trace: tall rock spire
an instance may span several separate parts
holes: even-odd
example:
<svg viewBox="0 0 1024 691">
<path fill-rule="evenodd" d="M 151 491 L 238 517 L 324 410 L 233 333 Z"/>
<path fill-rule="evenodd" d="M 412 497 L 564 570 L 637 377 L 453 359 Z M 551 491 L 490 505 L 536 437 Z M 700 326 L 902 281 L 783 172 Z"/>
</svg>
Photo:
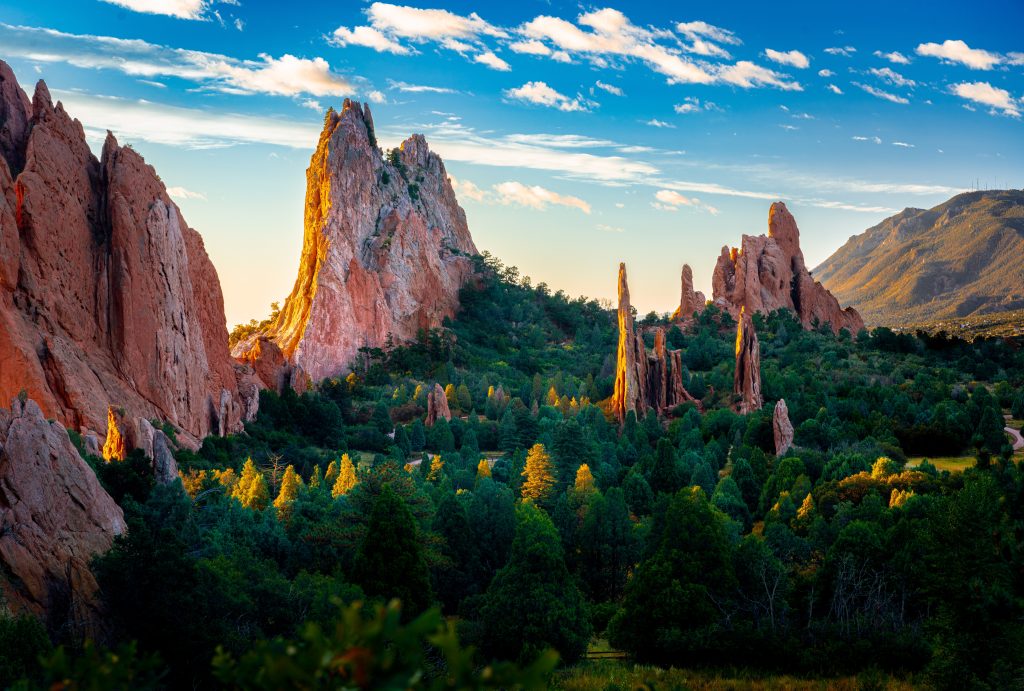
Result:
<svg viewBox="0 0 1024 691">
<path fill-rule="evenodd" d="M 762 409 L 763 399 L 761 391 L 760 352 L 759 343 L 750 314 L 742 307 L 737 332 L 735 352 L 736 359 L 734 381 L 734 393 L 738 397 L 737 408 L 739 413 L 745 414 Z"/>
<path fill-rule="evenodd" d="M 673 321 L 689 319 L 696 313 L 702 312 L 706 305 L 706 299 L 703 293 L 694 290 L 692 270 L 688 264 L 684 264 L 682 268 L 681 277 L 681 294 L 680 305 L 676 310 L 672 317 Z"/>
</svg>

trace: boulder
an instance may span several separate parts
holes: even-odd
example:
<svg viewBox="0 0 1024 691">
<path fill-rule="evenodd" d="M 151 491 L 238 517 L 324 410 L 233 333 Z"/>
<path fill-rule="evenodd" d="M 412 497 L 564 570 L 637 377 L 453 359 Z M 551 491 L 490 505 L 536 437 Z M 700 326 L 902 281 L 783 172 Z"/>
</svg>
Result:
<svg viewBox="0 0 1024 691">
<path fill-rule="evenodd" d="M 102 627 L 97 584 L 89 568 L 90 558 L 111 548 L 114 537 L 124 532 L 126 527 L 122 511 L 100 485 L 94 473 L 78 453 L 61 423 L 47 421 L 40 407 L 32 399 L 14 400 L 9 411 L 0 409 L 0 589 L 8 606 L 16 612 L 27 612 L 43 618 L 54 636 L 79 640 L 87 636 L 95 637 Z"/>
<path fill-rule="evenodd" d="M 438 382 L 434 386 L 427 394 L 427 414 L 425 424 L 428 427 L 433 426 L 438 419 L 443 418 L 450 421 L 452 417 L 445 392 Z"/>
<path fill-rule="evenodd" d="M 781 308 L 792 310 L 805 328 L 828 323 L 836 334 L 844 328 L 854 335 L 865 326 L 860 316 L 852 307 L 842 308 L 834 296 L 812 277 L 805 265 L 799 242 L 799 230 L 795 220 L 782 202 L 775 202 L 770 207 L 768 236 L 743 236 L 740 248 L 723 247 L 712 277 L 714 303 L 737 319 L 743 310 L 765 314 Z"/>
<path fill-rule="evenodd" d="M 794 429 L 789 418 L 787 405 L 784 399 L 780 399 L 776 404 L 773 415 L 773 425 L 775 448 L 777 457 L 781 456 L 792 447 L 794 435 Z"/>
</svg>

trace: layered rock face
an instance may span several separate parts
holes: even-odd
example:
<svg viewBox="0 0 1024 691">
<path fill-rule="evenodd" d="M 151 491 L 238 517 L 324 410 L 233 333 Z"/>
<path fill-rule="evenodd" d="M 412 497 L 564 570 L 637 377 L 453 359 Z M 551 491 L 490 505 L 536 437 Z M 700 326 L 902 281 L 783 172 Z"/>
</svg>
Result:
<svg viewBox="0 0 1024 691">
<path fill-rule="evenodd" d="M 773 428 L 776 456 L 782 456 L 792 447 L 794 435 L 794 430 L 788 414 L 788 408 L 784 399 L 780 399 L 776 404 L 773 414 Z"/>
<path fill-rule="evenodd" d="M 841 308 L 834 296 L 811 276 L 805 265 L 799 242 L 799 230 L 793 217 L 782 202 L 776 202 L 770 207 L 768 236 L 743 236 L 740 249 L 723 247 L 712 278 L 714 303 L 737 318 L 744 307 L 748 313 L 758 312 L 766 314 L 780 308 L 791 309 L 806 328 L 818 323 L 829 323 L 836 334 L 844 328 L 855 334 L 865 326 L 861 317 L 853 307 Z"/>
<path fill-rule="evenodd" d="M 736 405 L 739 414 L 745 414 L 762 409 L 763 399 L 761 391 L 760 355 L 759 342 L 750 315 L 745 309 L 741 309 L 735 348 L 736 360 L 734 378 L 734 393 L 738 399 Z"/>
<path fill-rule="evenodd" d="M 639 418 L 651 410 L 661 414 L 685 402 L 694 402 L 700 410 L 702 405 L 686 390 L 682 380 L 682 350 L 667 351 L 664 328 L 654 329 L 654 346 L 653 353 L 648 354 L 641 333 L 635 330 L 629 293 L 625 264 L 620 264 L 618 279 L 618 294 L 619 298 L 618 315 L 619 335 L 615 381 L 611 407 L 616 418 L 621 424 L 629 412 L 634 411 Z"/>
<path fill-rule="evenodd" d="M 436 423 L 438 419 L 444 419 L 450 421 L 452 417 L 445 392 L 438 382 L 434 386 L 427 394 L 427 412 L 425 425 L 429 427 Z"/>
<path fill-rule="evenodd" d="M 706 296 L 702 292 L 694 291 L 692 269 L 688 264 L 684 264 L 682 268 L 681 279 L 681 298 L 679 306 L 672 316 L 673 321 L 684 320 L 693 317 L 695 313 L 699 313 L 703 311 L 706 305 Z"/>
<path fill-rule="evenodd" d="M 460 288 L 473 271 L 472 257 L 477 251 L 441 159 L 430 151 L 422 135 L 413 135 L 385 160 L 377 147 L 370 107 L 346 100 L 341 113 L 329 112 L 307 172 L 307 189 L 304 222 L 305 236 L 296 283 L 277 320 L 267 334 L 290 364 L 300 368 L 314 382 L 346 371 L 362 346 L 382 347 L 390 336 L 396 341 L 413 339 L 419 329 L 435 327 L 457 310 Z M 251 348 L 251 340 L 240 343 L 233 352 L 240 358 Z"/>
<path fill-rule="evenodd" d="M 196 231 L 188 227 L 154 170 L 131 148 L 121 148 L 109 133 L 99 161 L 91 153 L 81 124 L 52 102 L 45 83 L 39 82 L 30 103 L 8 66 L 0 61 L 0 364 L 0 396 L 10 398 L 24 388 L 46 414 L 68 427 L 104 436 L 110 404 L 124 409 L 131 419 L 157 419 L 171 423 L 180 431 L 178 438 L 191 446 L 208 434 L 239 430 L 243 413 L 253 406 L 239 399 L 235 365 L 229 355 L 222 295 L 217 274 Z"/>
<path fill-rule="evenodd" d="M 58 422 L 48 422 L 39 406 L 30 399 L 14 399 L 10 410 L 0 409 L 0 576 L 0 589 L 8 605 L 16 611 L 25 611 L 44 618 L 52 632 L 80 639 L 84 636 L 94 636 L 99 618 L 97 584 L 88 567 L 91 556 L 109 550 L 115 536 L 123 533 L 126 527 L 122 511 L 100 485 L 95 475 L 73 446 L 65 429 Z"/>
</svg>

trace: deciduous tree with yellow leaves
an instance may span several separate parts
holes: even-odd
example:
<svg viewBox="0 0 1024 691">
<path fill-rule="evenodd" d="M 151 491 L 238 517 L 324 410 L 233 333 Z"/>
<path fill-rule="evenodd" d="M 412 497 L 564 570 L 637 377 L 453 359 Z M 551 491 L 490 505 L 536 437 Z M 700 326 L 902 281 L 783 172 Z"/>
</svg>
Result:
<svg viewBox="0 0 1024 691">
<path fill-rule="evenodd" d="M 552 470 L 551 459 L 543 444 L 537 443 L 529 450 L 522 476 L 526 478 L 521 490 L 523 499 L 530 500 L 540 503 L 545 501 L 549 496 L 555 480 Z"/>
<path fill-rule="evenodd" d="M 265 477 L 256 467 L 252 458 L 248 458 L 243 467 L 241 475 L 231 495 L 244 506 L 253 509 L 264 509 L 269 501 L 269 494 Z"/>
<path fill-rule="evenodd" d="M 348 454 L 343 454 L 337 476 L 332 489 L 332 496 L 336 498 L 345 495 L 355 487 L 358 483 L 355 466 Z"/>
</svg>

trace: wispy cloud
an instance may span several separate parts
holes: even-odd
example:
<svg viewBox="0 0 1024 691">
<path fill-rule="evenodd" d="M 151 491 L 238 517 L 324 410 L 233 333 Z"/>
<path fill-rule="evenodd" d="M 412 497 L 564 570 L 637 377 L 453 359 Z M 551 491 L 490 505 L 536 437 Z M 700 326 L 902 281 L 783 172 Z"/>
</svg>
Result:
<svg viewBox="0 0 1024 691">
<path fill-rule="evenodd" d="M 614 85 L 603 82 L 601 80 L 597 80 L 595 84 L 596 87 L 606 92 L 616 96 L 624 96 L 624 93 L 622 89 Z"/>
<path fill-rule="evenodd" d="M 910 102 L 907 98 L 882 90 L 870 85 L 866 85 L 858 82 L 853 82 L 854 85 L 875 97 L 899 104 L 907 104 Z"/>
<path fill-rule="evenodd" d="M 875 76 L 885 83 L 900 87 L 916 87 L 916 82 L 901 75 L 890 68 L 887 67 L 883 68 L 869 68 L 869 73 Z"/>
<path fill-rule="evenodd" d="M 702 103 L 700 99 L 696 97 L 686 97 L 683 103 L 674 106 L 674 111 L 679 114 L 686 114 L 698 112 L 704 110 L 720 110 L 715 103 L 706 101 Z"/>
<path fill-rule="evenodd" d="M 881 144 L 882 142 L 881 138 L 874 136 L 869 137 L 865 136 L 860 136 L 858 135 L 851 138 L 855 141 L 873 142 L 875 144 Z"/>
<path fill-rule="evenodd" d="M 704 203 L 699 199 L 694 197 L 686 197 L 675 190 L 667 189 L 658 190 L 654 195 L 656 200 L 652 205 L 659 210 L 675 212 L 682 206 L 691 207 L 706 211 L 714 215 L 718 213 L 718 209 Z"/>
<path fill-rule="evenodd" d="M 101 0 L 104 2 L 137 12 L 170 16 L 183 19 L 198 20 L 204 19 L 207 10 L 212 3 L 207 0 Z"/>
<path fill-rule="evenodd" d="M 582 111 L 587 111 L 596 104 L 588 101 L 581 96 L 569 97 L 557 91 L 542 81 L 532 81 L 515 88 L 505 90 L 504 95 L 510 99 L 558 109 L 565 112 Z"/>
<path fill-rule="evenodd" d="M 173 186 L 166 189 L 167 193 L 171 198 L 178 199 L 187 200 L 191 199 L 196 200 L 207 200 L 207 198 L 204 194 L 190 190 L 184 187 L 178 186 Z"/>
<path fill-rule="evenodd" d="M 831 55 L 846 57 L 852 57 L 858 50 L 852 46 L 845 46 L 843 47 L 834 47 L 826 48 L 824 52 Z"/>
<path fill-rule="evenodd" d="M 797 50 L 784 51 L 779 51 L 769 48 L 764 51 L 765 56 L 774 62 L 795 67 L 801 69 L 809 67 L 809 60 L 806 55 Z"/>
<path fill-rule="evenodd" d="M 458 91 L 451 88 L 426 85 L 412 84 L 406 82 L 400 81 L 389 80 L 389 88 L 395 90 L 408 93 L 426 93 L 449 94 L 459 93 Z"/>
<path fill-rule="evenodd" d="M 175 48 L 147 42 L 143 40 L 61 32 L 53 29 L 0 24 L 0 43 L 5 57 L 18 57 L 45 63 L 67 63 L 81 68 L 108 69 L 143 78 L 175 78 L 198 84 L 207 89 L 235 94 L 266 94 L 292 96 L 307 94 L 314 96 L 347 96 L 357 92 L 354 80 L 332 71 L 327 61 L 320 57 L 308 59 L 286 54 L 276 58 L 264 53 L 254 60 L 243 60 L 221 54 Z"/>
<path fill-rule="evenodd" d="M 839 87 L 834 84 L 829 84 L 826 88 L 833 93 L 839 95 L 843 95 L 843 91 Z"/>
<path fill-rule="evenodd" d="M 897 51 L 889 52 L 888 53 L 877 50 L 873 53 L 874 56 L 885 59 L 895 64 L 905 65 L 911 62 L 910 58 Z"/>
<path fill-rule="evenodd" d="M 672 129 L 676 128 L 676 125 L 663 121 L 656 119 L 651 119 L 645 122 L 646 125 L 658 128 L 668 128 Z"/>
<path fill-rule="evenodd" d="M 507 181 L 493 186 L 499 203 L 509 205 L 519 205 L 544 211 L 549 205 L 557 205 L 578 209 L 588 215 L 592 212 L 590 204 L 575 196 L 559 194 L 538 185 L 529 186 L 519 182 Z"/>
</svg>

